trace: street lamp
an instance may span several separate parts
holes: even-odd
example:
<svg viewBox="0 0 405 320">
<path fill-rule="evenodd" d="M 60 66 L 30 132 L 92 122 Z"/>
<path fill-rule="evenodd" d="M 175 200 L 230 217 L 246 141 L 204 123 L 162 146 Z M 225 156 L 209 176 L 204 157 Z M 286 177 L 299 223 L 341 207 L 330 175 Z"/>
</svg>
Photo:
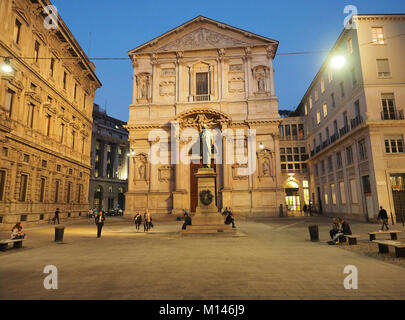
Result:
<svg viewBox="0 0 405 320">
<path fill-rule="evenodd" d="M 12 71 L 13 73 L 13 69 L 10 64 L 10 59 L 9 57 L 5 57 L 4 59 L 4 63 L 1 67 L 2 71 L 7 74 L 11 73 Z"/>
<path fill-rule="evenodd" d="M 332 58 L 330 63 L 331 63 L 332 68 L 336 69 L 340 69 L 344 66 L 346 62 L 346 58 L 344 56 L 338 55 Z"/>
<path fill-rule="evenodd" d="M 264 149 L 264 146 L 262 142 L 260 142 L 259 149 L 262 150 Z"/>
</svg>

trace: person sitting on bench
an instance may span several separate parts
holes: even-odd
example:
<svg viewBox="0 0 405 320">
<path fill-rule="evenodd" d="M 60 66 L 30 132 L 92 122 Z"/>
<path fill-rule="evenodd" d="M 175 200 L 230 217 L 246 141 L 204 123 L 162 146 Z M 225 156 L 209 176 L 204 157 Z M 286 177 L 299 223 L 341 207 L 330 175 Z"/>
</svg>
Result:
<svg viewBox="0 0 405 320">
<path fill-rule="evenodd" d="M 232 223 L 232 228 L 235 228 L 235 226 L 233 214 L 231 210 L 229 208 L 228 213 L 227 217 L 226 215 L 225 224 L 227 224 L 228 225 Z"/>
<path fill-rule="evenodd" d="M 337 233 L 338 233 L 339 229 L 339 222 L 337 218 L 333 218 L 333 222 L 332 229 L 330 231 L 330 236 L 332 240 Z"/>
<path fill-rule="evenodd" d="M 346 235 L 351 235 L 352 233 L 349 224 L 341 218 L 338 218 L 338 219 L 340 226 L 337 233 L 335 235 L 332 240 L 328 243 L 332 245 L 337 244 L 338 244 L 340 239 Z"/>
<path fill-rule="evenodd" d="M 18 222 L 12 229 L 11 239 L 14 240 L 19 239 L 23 239 L 25 238 L 25 234 L 22 230 L 22 226 L 20 222 Z"/>
<path fill-rule="evenodd" d="M 182 227 L 183 230 L 186 230 L 186 228 L 188 225 L 192 225 L 192 220 L 190 216 L 189 215 L 189 211 L 187 210 L 185 210 L 184 217 L 185 217 L 185 221 Z"/>
</svg>

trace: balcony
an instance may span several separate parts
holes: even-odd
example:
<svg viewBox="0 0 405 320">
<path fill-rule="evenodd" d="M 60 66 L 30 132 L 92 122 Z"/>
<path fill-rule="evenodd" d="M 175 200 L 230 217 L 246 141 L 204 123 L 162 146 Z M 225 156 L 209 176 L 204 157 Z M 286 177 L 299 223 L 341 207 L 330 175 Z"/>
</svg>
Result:
<svg viewBox="0 0 405 320">
<path fill-rule="evenodd" d="M 341 137 L 350 131 L 350 127 L 347 125 L 344 126 L 344 127 L 339 130 L 339 133 L 340 137 Z"/>
<path fill-rule="evenodd" d="M 210 101 L 210 95 L 205 94 L 207 95 L 195 95 L 194 97 L 194 101 Z"/>
<path fill-rule="evenodd" d="M 330 140 L 328 139 L 324 141 L 323 141 L 322 145 L 322 149 L 323 149 L 330 145 Z"/>
<path fill-rule="evenodd" d="M 334 134 L 330 136 L 330 143 L 332 144 L 339 139 L 339 135 L 336 131 Z"/>
<path fill-rule="evenodd" d="M 314 149 L 310 151 L 310 153 L 311 157 L 315 155 L 315 150 Z"/>
<path fill-rule="evenodd" d="M 404 120 L 404 114 L 403 110 L 383 110 L 385 111 L 381 112 L 381 120 Z"/>
<path fill-rule="evenodd" d="M 358 116 L 357 116 L 353 119 L 351 121 L 351 128 L 353 129 L 360 125 L 363 121 L 362 117 L 360 115 Z"/>
</svg>

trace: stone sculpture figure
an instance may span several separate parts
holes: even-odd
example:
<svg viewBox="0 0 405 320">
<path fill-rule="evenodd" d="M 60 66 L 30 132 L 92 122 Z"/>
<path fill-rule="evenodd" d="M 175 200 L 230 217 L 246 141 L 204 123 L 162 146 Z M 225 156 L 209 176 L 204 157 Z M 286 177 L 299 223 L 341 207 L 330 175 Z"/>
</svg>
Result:
<svg viewBox="0 0 405 320">
<path fill-rule="evenodd" d="M 211 156 L 213 151 L 214 145 L 214 137 L 212 133 L 208 130 L 206 125 L 202 123 L 202 130 L 200 133 L 200 155 L 202 156 L 203 160 L 203 168 L 211 168 Z"/>
</svg>

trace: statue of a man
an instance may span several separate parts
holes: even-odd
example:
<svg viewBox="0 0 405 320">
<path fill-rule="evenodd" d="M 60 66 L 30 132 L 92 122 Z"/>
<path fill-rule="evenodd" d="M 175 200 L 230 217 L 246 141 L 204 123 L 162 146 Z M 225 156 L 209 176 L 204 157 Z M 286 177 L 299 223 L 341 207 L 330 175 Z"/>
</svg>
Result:
<svg viewBox="0 0 405 320">
<path fill-rule="evenodd" d="M 210 168 L 211 166 L 211 156 L 213 151 L 214 143 L 214 137 L 212 133 L 208 130 L 205 124 L 202 124 L 202 132 L 200 132 L 200 154 L 203 158 L 203 167 L 206 168 Z"/>
</svg>

